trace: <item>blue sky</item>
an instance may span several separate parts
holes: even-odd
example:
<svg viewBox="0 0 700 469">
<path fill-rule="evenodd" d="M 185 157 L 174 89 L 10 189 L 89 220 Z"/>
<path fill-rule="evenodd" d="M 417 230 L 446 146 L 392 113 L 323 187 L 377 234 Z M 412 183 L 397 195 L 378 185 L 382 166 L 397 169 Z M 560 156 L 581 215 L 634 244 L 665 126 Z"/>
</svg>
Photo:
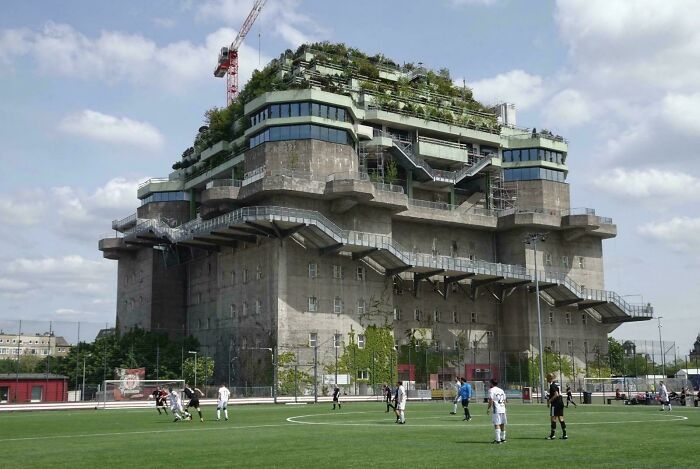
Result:
<svg viewBox="0 0 700 469">
<path fill-rule="evenodd" d="M 700 330 L 697 309 L 700 287 L 700 209 L 700 172 L 694 164 L 700 145 L 700 35 L 689 12 L 698 11 L 700 1 L 604 0 L 519 1 L 511 0 L 356 1 L 352 3 L 331 1 L 270 0 L 241 50 L 241 73 L 244 80 L 262 63 L 307 40 L 341 41 L 370 53 L 380 52 L 397 61 L 420 61 L 433 68 L 448 67 L 458 84 L 464 80 L 487 105 L 506 100 L 517 104 L 519 125 L 549 129 L 568 138 L 572 207 L 594 207 L 600 215 L 614 217 L 619 237 L 605 242 L 606 287 L 639 302 L 651 302 L 662 319 L 664 340 L 675 340 L 683 356 Z M 164 176 L 190 143 L 206 109 L 225 103 L 224 81 L 211 76 L 218 49 L 232 40 L 254 1 L 230 0 L 123 2 L 89 1 L 50 2 L 5 0 L 0 25 L 0 155 L 3 167 L 0 177 L 0 328 L 11 329 L 13 319 L 114 323 L 116 262 L 103 260 L 96 248 L 98 236 L 110 230 L 110 221 L 135 212 L 135 187 L 144 178 Z M 658 339 L 657 321 L 625 325 L 614 331 L 616 337 Z"/>
</svg>

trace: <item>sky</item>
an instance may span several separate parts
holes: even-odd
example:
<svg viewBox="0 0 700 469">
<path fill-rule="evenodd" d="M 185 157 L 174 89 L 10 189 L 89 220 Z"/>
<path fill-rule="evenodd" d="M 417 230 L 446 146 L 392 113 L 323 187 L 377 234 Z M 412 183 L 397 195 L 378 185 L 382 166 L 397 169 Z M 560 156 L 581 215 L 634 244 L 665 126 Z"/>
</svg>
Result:
<svg viewBox="0 0 700 469">
<path fill-rule="evenodd" d="M 489 105 L 504 101 L 516 104 L 518 125 L 550 130 L 569 139 L 569 177 L 573 207 L 594 207 L 599 215 L 612 217 L 618 228 L 618 237 L 604 242 L 605 286 L 634 303 L 651 303 L 660 319 L 663 340 L 676 340 L 679 357 L 687 353 L 700 330 L 697 307 L 700 296 L 700 170 L 696 165 L 700 144 L 700 30 L 696 23 L 700 0 L 561 0 L 557 1 L 469 0 L 395 1 L 269 0 L 240 50 L 241 82 L 282 52 L 310 41 L 343 42 L 371 54 L 380 52 L 398 62 L 422 62 L 430 68 L 448 68 L 458 85 L 465 81 L 479 100 Z M 65 330 L 73 337 L 77 320 L 82 322 L 82 338 L 115 321 L 116 262 L 103 259 L 96 241 L 111 228 L 111 220 L 135 213 L 137 184 L 149 177 L 164 177 L 192 141 L 207 109 L 225 104 L 225 81 L 212 76 L 218 50 L 233 41 L 254 0 L 61 1 L 3 0 L 0 21 L 0 251 L 0 328 L 13 331 L 21 318 L 25 328 Z M 658 320 L 621 325 L 613 334 L 616 338 L 658 340 Z"/>
</svg>

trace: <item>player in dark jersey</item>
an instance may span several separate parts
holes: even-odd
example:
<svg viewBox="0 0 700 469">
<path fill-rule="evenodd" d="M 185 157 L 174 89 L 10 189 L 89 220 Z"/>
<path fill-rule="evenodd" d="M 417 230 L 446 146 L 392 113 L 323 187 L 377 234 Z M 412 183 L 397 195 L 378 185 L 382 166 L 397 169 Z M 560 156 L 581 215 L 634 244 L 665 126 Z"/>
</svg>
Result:
<svg viewBox="0 0 700 469">
<path fill-rule="evenodd" d="M 166 415 L 168 414 L 166 405 L 166 401 L 168 394 L 162 387 L 157 387 L 151 394 L 151 398 L 155 399 L 155 405 L 157 410 L 160 415 L 162 410 Z"/>
<path fill-rule="evenodd" d="M 568 409 L 569 403 L 570 403 L 574 405 L 574 407 L 578 407 L 577 406 L 573 398 L 572 393 L 570 386 L 567 386 L 566 389 L 566 406 Z"/>
<path fill-rule="evenodd" d="M 340 388 L 336 385 L 333 392 L 333 410 L 335 410 L 337 404 L 339 410 L 340 408 L 341 410 L 341 404 L 339 400 L 340 396 Z"/>
<path fill-rule="evenodd" d="M 556 423 L 559 420 L 562 432 L 561 439 L 568 439 L 566 430 L 566 426 L 564 416 L 564 403 L 558 382 L 556 382 L 554 374 L 550 373 L 547 376 L 547 380 L 550 384 L 549 393 L 549 397 L 547 402 L 550 409 L 550 425 L 551 431 L 547 439 L 551 440 L 555 439 Z"/>
<path fill-rule="evenodd" d="M 197 411 L 199 415 L 201 422 L 205 422 L 204 421 L 200 407 L 199 397 L 204 395 L 200 389 L 190 387 L 186 382 L 184 390 L 185 395 L 189 400 L 188 404 L 185 407 L 185 411 L 187 411 L 189 407 L 194 407 Z"/>
<path fill-rule="evenodd" d="M 384 386 L 384 392 L 386 403 L 386 412 L 388 413 L 391 409 L 395 409 L 395 406 L 391 404 L 393 394 L 390 386 L 386 384 Z"/>
</svg>

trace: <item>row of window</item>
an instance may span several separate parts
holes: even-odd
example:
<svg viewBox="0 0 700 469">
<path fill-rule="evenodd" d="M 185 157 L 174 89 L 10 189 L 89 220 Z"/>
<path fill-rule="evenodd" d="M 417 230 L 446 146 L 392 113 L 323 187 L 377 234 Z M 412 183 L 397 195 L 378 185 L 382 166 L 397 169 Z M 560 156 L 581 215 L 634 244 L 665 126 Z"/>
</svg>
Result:
<svg viewBox="0 0 700 469">
<path fill-rule="evenodd" d="M 435 309 L 432 314 L 432 318 L 433 322 L 438 323 L 449 320 L 445 317 L 444 317 L 441 311 Z M 426 317 L 424 312 L 419 308 L 415 308 L 413 314 L 413 321 L 423 321 Z M 457 324 L 460 323 L 458 311 L 452 311 L 451 316 L 451 323 Z M 478 323 L 478 312 L 470 312 L 470 323 Z M 401 320 L 401 310 L 395 307 L 394 312 L 394 320 Z"/>
<path fill-rule="evenodd" d="M 564 172 L 560 171 L 543 168 L 531 167 L 533 168 L 526 168 L 504 169 L 504 181 L 531 180 L 548 180 L 558 182 L 565 182 L 566 177 Z"/>
<path fill-rule="evenodd" d="M 41 343 L 38 339 L 36 340 L 31 339 L 29 340 L 22 340 L 18 341 L 21 343 L 28 344 L 47 344 L 46 340 L 41 340 Z M 0 343 L 6 342 L 7 344 L 12 343 L 17 343 L 17 339 L 16 338 L 12 339 L 9 338 L 5 339 L 0 338 Z"/>
<path fill-rule="evenodd" d="M 546 161 L 559 164 L 564 164 L 566 159 L 564 153 L 547 150 L 534 148 L 532 149 L 504 150 L 503 153 L 503 161 L 506 162 L 535 161 Z"/>
<path fill-rule="evenodd" d="M 544 262 L 545 266 L 553 266 L 553 257 L 551 253 L 545 251 L 543 252 Z M 578 268 L 585 269 L 585 257 L 581 256 L 575 256 L 576 264 Z M 560 256 L 560 266 L 566 268 L 570 268 L 569 261 L 569 256 Z"/>
<path fill-rule="evenodd" d="M 14 347 L 6 348 L 2 347 L 0 350 L 0 355 L 16 355 L 20 354 L 25 355 L 49 355 L 49 348 L 37 349 L 18 349 Z"/>
<path fill-rule="evenodd" d="M 340 129 L 336 129 L 323 126 L 308 124 L 296 125 L 270 127 L 250 138 L 249 148 L 253 148 L 263 143 L 270 141 L 300 140 L 307 139 L 313 139 L 342 144 L 350 144 L 352 140 L 347 131 Z"/>
<path fill-rule="evenodd" d="M 308 263 L 308 278 L 314 279 L 320 277 L 317 263 Z M 343 279 L 344 275 L 343 266 L 335 264 L 332 267 L 332 273 L 333 279 Z M 364 281 L 366 278 L 366 268 L 363 266 L 357 266 L 355 270 L 355 276 L 356 280 L 360 281 Z"/>
<path fill-rule="evenodd" d="M 573 323 L 572 314 L 571 312 L 566 312 L 564 318 L 565 324 L 570 325 Z M 588 314 L 584 312 L 581 315 L 581 325 L 587 325 L 588 319 Z M 549 313 L 549 319 L 548 317 L 549 324 L 554 324 L 554 311 L 550 310 Z"/>
<path fill-rule="evenodd" d="M 141 200 L 141 204 L 142 206 L 149 203 L 154 202 L 179 201 L 189 201 L 189 193 L 182 191 L 175 191 L 173 192 L 155 192 L 151 194 L 147 197 Z"/>
<path fill-rule="evenodd" d="M 309 347 L 315 347 L 319 346 L 318 333 L 314 332 L 310 332 L 308 337 L 309 337 L 308 343 Z M 342 346 L 342 335 L 337 333 L 333 335 L 332 342 L 334 348 L 338 348 Z M 357 336 L 358 340 L 358 347 L 362 349 L 365 345 L 365 337 L 362 333 Z"/>
<path fill-rule="evenodd" d="M 348 112 L 343 108 L 310 102 L 299 102 L 295 103 L 290 103 L 272 104 L 251 116 L 251 125 L 254 126 L 270 118 L 278 118 L 299 117 L 314 116 L 344 122 L 353 122 L 352 118 Z"/>
</svg>

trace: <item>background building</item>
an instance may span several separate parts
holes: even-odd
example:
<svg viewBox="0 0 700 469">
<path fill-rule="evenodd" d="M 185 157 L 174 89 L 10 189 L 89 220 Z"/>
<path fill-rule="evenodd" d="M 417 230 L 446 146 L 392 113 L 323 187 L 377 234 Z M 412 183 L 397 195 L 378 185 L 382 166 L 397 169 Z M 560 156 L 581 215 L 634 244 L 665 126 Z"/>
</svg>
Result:
<svg viewBox="0 0 700 469">
<path fill-rule="evenodd" d="M 56 336 L 52 333 L 48 332 L 41 334 L 11 334 L 0 331 L 0 359 L 5 358 L 16 358 L 19 356 L 35 356 L 39 357 L 54 356 L 59 357 L 67 355 L 70 350 L 71 346 L 62 336 Z"/>
<path fill-rule="evenodd" d="M 218 377 L 233 369 L 236 383 L 269 383 L 271 352 L 292 352 L 295 363 L 320 363 L 328 370 L 352 347 L 365 348 L 368 326 L 389 327 L 399 355 L 386 357 L 392 367 L 413 375 L 434 351 L 449 352 L 446 365 L 474 380 L 503 376 L 514 364 L 538 354 L 536 278 L 539 284 L 544 348 L 555 357 L 567 356 L 580 376 L 589 355 L 606 353 L 608 333 L 624 322 L 650 319 L 653 311 L 650 305 L 632 305 L 604 287 L 602 240 L 616 236 L 616 225 L 590 208 L 572 207 L 567 180 L 567 140 L 548 131 L 515 127 L 515 106 L 505 104 L 492 110 L 473 100 L 470 89 L 454 86 L 447 70 L 435 72 L 414 64 L 397 65 L 381 55 L 370 57 L 346 46 L 322 43 L 287 52 L 253 77 L 230 108 L 211 110 L 192 147 L 186 150 L 168 177 L 149 179 L 138 188 L 138 212 L 112 223 L 117 235 L 98 242 L 105 257 L 118 260 L 117 328 L 123 330 L 135 327 L 196 336 L 216 361 Z M 354 357 L 340 359 L 358 381 L 374 381 L 375 353 L 371 366 L 357 366 Z"/>
<path fill-rule="evenodd" d="M 62 402 L 67 401 L 68 385 L 68 377 L 54 374 L 32 373 L 7 373 L 5 374 L 0 374 L 0 404 L 9 403 L 13 403 Z"/>
</svg>

